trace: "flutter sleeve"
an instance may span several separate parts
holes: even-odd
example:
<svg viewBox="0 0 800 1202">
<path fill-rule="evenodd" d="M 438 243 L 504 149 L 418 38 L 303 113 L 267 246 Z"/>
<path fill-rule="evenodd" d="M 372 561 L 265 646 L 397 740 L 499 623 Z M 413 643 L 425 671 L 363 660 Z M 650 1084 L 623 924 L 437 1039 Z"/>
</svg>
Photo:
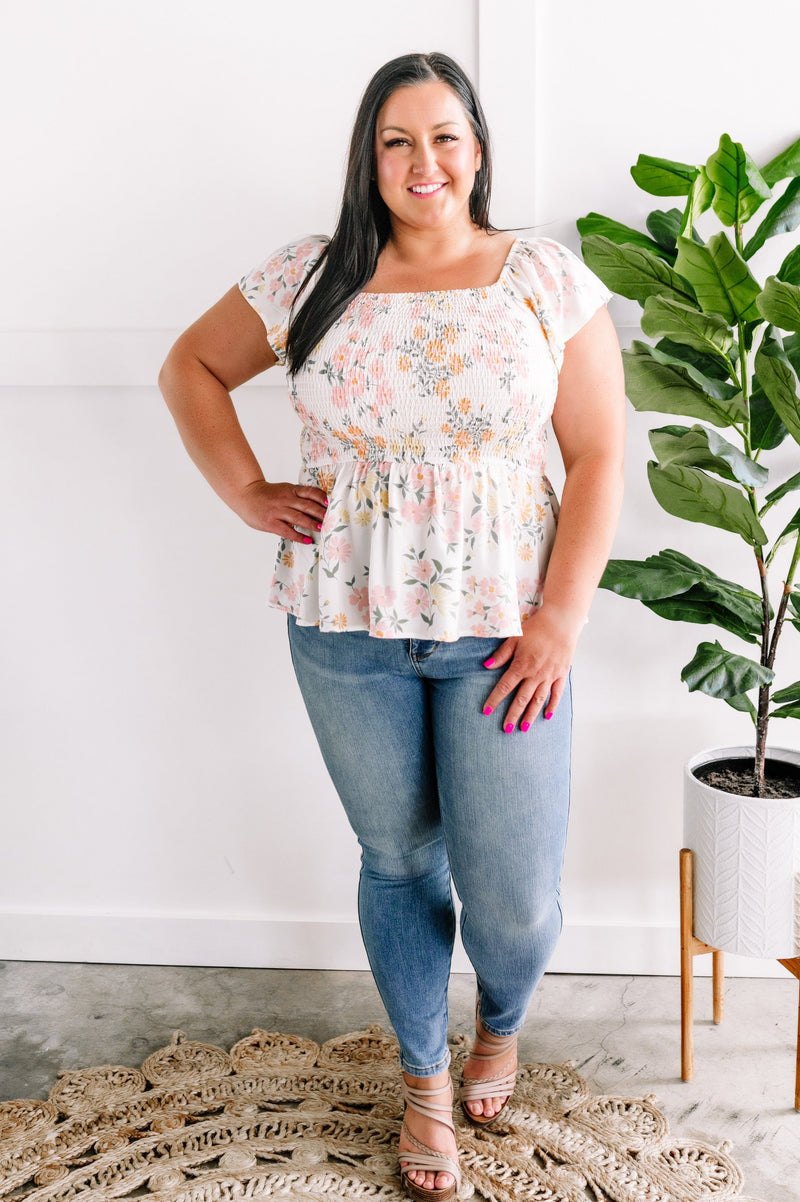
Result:
<svg viewBox="0 0 800 1202">
<path fill-rule="evenodd" d="M 518 241 L 518 252 L 515 257 L 517 287 L 530 294 L 524 298 L 535 311 L 547 338 L 557 366 L 560 367 L 566 342 L 585 325 L 598 309 L 607 303 L 613 295 L 596 275 L 570 250 L 556 241 L 544 237 Z"/>
<path fill-rule="evenodd" d="M 324 236 L 312 236 L 300 241 L 292 242 L 274 252 L 262 263 L 253 269 L 240 280 L 239 287 L 243 295 L 263 321 L 269 343 L 281 364 L 285 364 L 285 352 L 291 308 L 301 284 L 318 261 L 329 240 Z"/>
</svg>

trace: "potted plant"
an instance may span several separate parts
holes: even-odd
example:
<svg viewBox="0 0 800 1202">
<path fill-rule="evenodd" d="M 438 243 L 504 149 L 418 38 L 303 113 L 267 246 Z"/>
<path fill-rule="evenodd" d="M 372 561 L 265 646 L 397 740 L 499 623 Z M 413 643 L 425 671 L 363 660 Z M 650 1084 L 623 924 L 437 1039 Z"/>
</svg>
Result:
<svg viewBox="0 0 800 1202">
<path fill-rule="evenodd" d="M 687 685 L 752 716 L 754 744 L 702 753 L 687 765 L 686 826 L 692 836 L 712 838 L 720 864 L 695 864 L 696 935 L 712 946 L 753 955 L 797 956 L 800 906 L 794 896 L 800 874 L 800 753 L 767 747 L 770 720 L 800 719 L 796 632 L 800 630 L 800 510 L 775 522 L 778 503 L 800 491 L 800 470 L 776 480 L 763 460 L 788 438 L 800 445 L 800 249 L 797 244 L 763 285 L 754 276 L 749 261 L 771 237 L 800 227 L 800 139 L 759 169 L 741 145 L 725 134 L 705 164 L 693 165 L 642 155 L 630 172 L 638 186 L 654 197 L 682 197 L 681 206 L 650 212 L 644 233 L 594 212 L 577 222 L 585 261 L 610 289 L 642 304 L 641 328 L 650 342 L 636 341 L 624 352 L 626 391 L 635 409 L 670 415 L 670 422 L 649 432 L 654 459 L 646 466 L 652 493 L 669 515 L 717 528 L 721 538 L 740 537 L 752 552 L 752 587 L 726 579 L 676 549 L 664 549 L 642 561 L 610 560 L 600 586 L 639 601 L 664 619 L 715 626 L 748 645 L 744 651 L 726 649 L 718 639 L 702 641 L 680 675 Z M 736 871 L 748 842 L 763 849 L 768 862 L 760 873 Z M 733 871 L 739 893 L 751 878 L 754 894 L 733 917 L 728 893 Z M 787 679 L 778 680 L 778 654 L 795 639 L 794 666 Z M 757 937 L 749 938 L 753 907 L 760 908 Z M 713 223 L 713 233 L 701 238 L 697 223 L 704 227 Z"/>
</svg>

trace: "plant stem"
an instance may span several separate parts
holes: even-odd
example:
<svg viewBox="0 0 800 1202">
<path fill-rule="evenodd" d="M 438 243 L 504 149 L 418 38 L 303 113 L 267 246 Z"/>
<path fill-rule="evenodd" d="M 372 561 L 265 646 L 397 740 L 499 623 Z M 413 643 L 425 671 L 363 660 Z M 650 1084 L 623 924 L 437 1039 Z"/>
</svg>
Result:
<svg viewBox="0 0 800 1202">
<path fill-rule="evenodd" d="M 770 684 L 759 687 L 754 770 L 754 796 L 764 797 L 765 783 L 766 738 L 769 715 Z M 762 603 L 762 637 L 760 663 L 766 666 L 770 651 L 770 607 L 767 570 L 762 556 L 757 551 L 756 556 L 761 587 Z"/>
<path fill-rule="evenodd" d="M 782 629 L 794 578 L 800 559 L 800 534 L 798 536 L 793 555 L 784 585 L 782 595 L 777 614 L 774 628 L 766 662 L 768 667 L 773 668 L 778 642 Z"/>
</svg>

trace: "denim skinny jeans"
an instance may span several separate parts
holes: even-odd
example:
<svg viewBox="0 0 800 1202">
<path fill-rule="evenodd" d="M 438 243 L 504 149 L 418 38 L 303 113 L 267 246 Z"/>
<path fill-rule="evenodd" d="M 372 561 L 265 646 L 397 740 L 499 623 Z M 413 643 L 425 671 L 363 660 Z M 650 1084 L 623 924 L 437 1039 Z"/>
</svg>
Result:
<svg viewBox="0 0 800 1202">
<path fill-rule="evenodd" d="M 568 688 L 550 721 L 540 714 L 527 733 L 502 731 L 507 702 L 486 717 L 481 710 L 501 671 L 482 667 L 503 640 L 468 636 L 451 643 L 371 637 L 366 631 L 332 633 L 300 625 L 289 616 L 289 639 L 295 671 L 323 757 L 361 847 L 359 920 L 373 975 L 399 1042 L 403 1070 L 419 1077 L 435 1075 L 449 1064 L 447 990 L 455 932 L 451 877 L 461 902 L 461 939 L 477 976 L 480 1019 L 487 1030 L 502 1037 L 518 1031 L 563 925 L 558 892 L 569 810 L 571 696 Z"/>
</svg>

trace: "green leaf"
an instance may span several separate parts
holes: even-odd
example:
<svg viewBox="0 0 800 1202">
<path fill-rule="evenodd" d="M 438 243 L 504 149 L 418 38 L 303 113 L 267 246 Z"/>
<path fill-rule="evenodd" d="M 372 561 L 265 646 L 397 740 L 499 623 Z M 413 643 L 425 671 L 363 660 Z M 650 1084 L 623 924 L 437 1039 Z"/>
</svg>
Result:
<svg viewBox="0 0 800 1202">
<path fill-rule="evenodd" d="M 757 711 L 752 701 L 745 694 L 724 698 L 726 703 L 737 711 L 746 712 L 755 720 L 757 716 Z"/>
<path fill-rule="evenodd" d="M 631 169 L 631 174 L 638 186 L 648 193 L 658 196 L 669 196 L 688 195 L 698 172 L 698 167 L 670 160 L 640 154 L 636 163 Z"/>
<path fill-rule="evenodd" d="M 788 704 L 778 708 L 769 714 L 769 718 L 800 718 L 800 704 Z"/>
<path fill-rule="evenodd" d="M 646 219 L 646 225 L 649 232 L 662 249 L 674 255 L 677 248 L 677 237 L 680 231 L 682 215 L 680 209 L 674 208 L 670 210 L 653 210 Z"/>
<path fill-rule="evenodd" d="M 715 431 L 700 425 L 695 425 L 690 428 L 682 426 L 668 426 L 649 431 L 649 437 L 652 449 L 661 467 L 671 463 L 684 466 L 695 467 L 749 487 L 759 488 L 765 484 L 769 474 L 766 468 L 756 463 Z"/>
<path fill-rule="evenodd" d="M 694 367 L 635 339 L 630 348 L 623 352 L 623 357 L 627 395 L 636 411 L 653 411 L 688 416 L 710 422 L 717 427 L 727 427 L 746 418 L 746 407 L 741 395 L 734 386 L 705 376 Z"/>
<path fill-rule="evenodd" d="M 793 231 L 800 223 L 800 176 L 792 180 L 781 197 L 769 210 L 753 236 L 744 247 L 743 258 L 748 259 L 761 248 L 769 237 L 782 233 Z"/>
<path fill-rule="evenodd" d="M 753 161 L 740 144 L 732 140 L 728 134 L 722 134 L 718 148 L 706 163 L 707 175 L 714 185 L 713 208 L 723 225 L 739 227 L 746 223 L 771 194 L 769 187 Z"/>
<path fill-rule="evenodd" d="M 643 301 L 650 295 L 657 293 L 669 293 L 692 304 L 694 299 L 688 286 L 665 261 L 641 246 L 619 245 L 603 235 L 590 235 L 582 240 L 582 249 L 585 262 L 612 291 L 631 299 Z"/>
<path fill-rule="evenodd" d="M 767 537 L 746 498 L 738 488 L 717 481 L 705 473 L 696 469 L 674 465 L 661 466 L 651 461 L 648 465 L 648 478 L 656 500 L 669 514 L 686 520 L 698 522 L 738 534 L 749 544 L 761 548 L 767 541 Z"/>
<path fill-rule="evenodd" d="M 629 244 L 642 247 L 657 255 L 663 255 L 664 248 L 656 241 L 637 230 L 598 213 L 593 212 L 575 222 L 581 238 L 593 235 L 601 235 L 608 238 L 616 244 Z"/>
<path fill-rule="evenodd" d="M 695 308 L 669 297 L 661 295 L 650 295 L 645 302 L 641 325 L 643 333 L 652 338 L 667 337 L 706 353 L 727 355 L 733 343 L 733 334 L 726 322 L 720 317 L 699 312 Z"/>
<path fill-rule="evenodd" d="M 762 178 L 771 186 L 786 178 L 800 174 L 800 138 L 776 156 L 765 166 L 761 170 Z"/>
<path fill-rule="evenodd" d="M 749 402 L 750 416 L 750 430 L 751 446 L 754 451 L 774 449 L 782 443 L 787 436 L 788 432 L 775 411 L 756 379 L 754 383 L 754 389 Z"/>
<path fill-rule="evenodd" d="M 693 348 L 667 338 L 662 338 L 656 344 L 655 349 L 681 362 L 695 367 L 703 376 L 718 380 L 729 380 L 729 371 L 722 359 L 717 356 L 697 351 Z M 732 357 L 736 350 L 734 346 L 731 351 Z"/>
<path fill-rule="evenodd" d="M 770 683 L 774 678 L 774 671 L 745 657 L 729 653 L 716 641 L 712 643 L 705 642 L 698 645 L 694 658 L 682 669 L 681 678 L 691 691 L 701 691 L 710 696 L 727 699 L 741 696 L 755 687 Z"/>
<path fill-rule="evenodd" d="M 623 596 L 638 599 L 656 614 L 667 619 L 717 625 L 750 642 L 758 642 L 761 628 L 761 599 L 733 582 L 725 580 L 678 552 L 668 549 L 644 561 L 610 560 L 599 586 Z"/>
<path fill-rule="evenodd" d="M 705 167 L 701 166 L 693 183 L 689 198 L 682 220 L 680 231 L 681 235 L 690 230 L 697 241 L 702 241 L 695 236 L 693 229 L 694 224 L 701 215 L 710 208 L 713 201 L 715 190 L 714 184 L 709 178 Z"/>
<path fill-rule="evenodd" d="M 759 516 L 761 517 L 776 503 L 791 492 L 800 488 L 800 471 L 769 493 L 765 498 L 765 503 L 760 512 Z"/>
<path fill-rule="evenodd" d="M 776 703 L 800 702 L 800 680 L 793 684 L 773 693 L 771 700 Z"/>
<path fill-rule="evenodd" d="M 678 238 L 678 254 L 674 269 L 691 285 L 704 312 L 720 314 L 728 324 L 735 324 L 737 320 L 748 321 L 759 319 L 759 309 L 755 303 L 761 292 L 758 284 L 749 271 L 745 262 L 732 245 L 723 230 L 711 237 L 704 247 L 684 237 Z"/>
<path fill-rule="evenodd" d="M 793 248 L 787 255 L 778 271 L 777 276 L 779 280 L 789 284 L 800 285 L 800 245 Z"/>
<path fill-rule="evenodd" d="M 697 585 L 684 593 L 671 598 L 659 599 L 643 603 L 652 611 L 664 619 L 717 626 L 752 644 L 759 644 L 761 633 L 760 621 L 757 614 L 755 623 L 751 621 L 743 621 L 725 605 L 718 602 L 712 593 L 701 585 Z"/>
<path fill-rule="evenodd" d="M 767 320 L 782 329 L 800 333 L 800 286 L 783 282 L 775 276 L 769 276 L 758 300 L 758 309 Z"/>
<path fill-rule="evenodd" d="M 665 558 L 665 553 L 659 553 L 643 561 L 623 560 L 609 560 L 598 586 L 622 596 L 647 602 L 664 598 L 688 590 L 702 578 L 702 570 L 697 565 L 681 564 Z"/>
<path fill-rule="evenodd" d="M 768 330 L 755 357 L 755 372 L 757 379 L 782 422 L 794 439 L 800 444 L 800 381 L 785 352 L 781 341 Z"/>
</svg>

